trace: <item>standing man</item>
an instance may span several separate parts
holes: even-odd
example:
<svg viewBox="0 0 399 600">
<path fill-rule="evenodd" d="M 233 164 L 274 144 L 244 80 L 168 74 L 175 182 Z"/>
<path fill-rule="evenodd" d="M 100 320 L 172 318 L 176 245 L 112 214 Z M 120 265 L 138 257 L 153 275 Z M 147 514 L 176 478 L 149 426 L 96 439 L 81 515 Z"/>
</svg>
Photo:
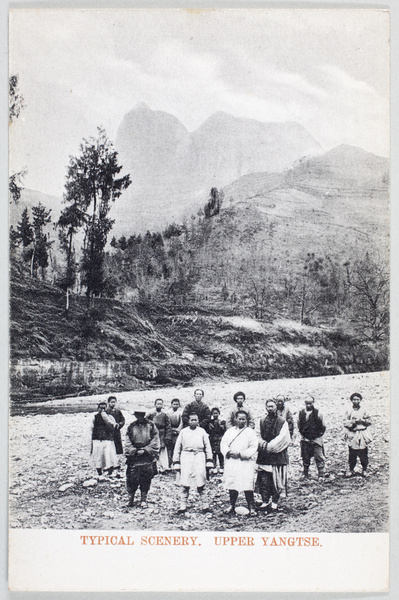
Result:
<svg viewBox="0 0 399 600">
<path fill-rule="evenodd" d="M 351 477 L 355 475 L 355 468 L 358 456 L 362 467 L 362 476 L 367 478 L 368 456 L 368 445 L 372 440 L 372 436 L 368 428 L 371 426 L 372 422 L 367 410 L 360 406 L 362 399 L 361 393 L 355 393 L 350 396 L 352 407 L 345 412 L 344 426 L 346 430 L 345 435 L 345 439 L 348 443 L 349 455 L 349 472 L 348 476 Z"/>
<path fill-rule="evenodd" d="M 303 477 L 309 477 L 309 469 L 311 458 L 314 457 L 320 478 L 324 478 L 325 454 L 324 456 L 323 436 L 326 430 L 322 416 L 319 410 L 314 407 L 314 398 L 309 395 L 305 402 L 305 408 L 299 412 L 298 427 L 300 433 L 302 437 L 301 442 L 301 455 L 303 462 Z"/>
<path fill-rule="evenodd" d="M 209 512 L 209 503 L 205 488 L 207 473 L 207 468 L 213 467 L 212 452 L 208 435 L 204 429 L 199 426 L 199 422 L 198 415 L 194 413 L 189 416 L 189 426 L 181 431 L 177 439 L 174 451 L 173 460 L 174 467 L 176 471 L 180 471 L 180 484 L 181 488 L 179 513 L 184 513 L 187 508 L 187 503 L 189 496 L 190 487 L 196 487 L 202 504 L 202 508 L 204 512 Z"/>
<path fill-rule="evenodd" d="M 156 462 L 159 454 L 160 446 L 159 434 L 157 428 L 154 423 L 145 418 L 146 412 L 145 408 L 137 408 L 134 413 L 136 420 L 131 423 L 127 428 L 125 444 L 125 453 L 127 461 L 126 481 L 129 498 L 129 507 L 133 506 L 135 493 L 140 486 L 141 493 L 141 508 L 147 508 L 147 497 L 153 476 L 157 473 Z"/>
<path fill-rule="evenodd" d="M 286 421 L 287 421 L 291 439 L 292 439 L 294 431 L 294 420 L 292 414 L 290 410 L 286 405 L 286 399 L 284 395 L 279 395 L 276 397 L 277 407 L 277 414 L 281 417 Z"/>
<path fill-rule="evenodd" d="M 189 423 L 189 415 L 193 413 L 198 415 L 199 422 L 199 426 L 207 431 L 208 425 L 211 418 L 211 414 L 209 406 L 203 402 L 204 393 L 202 389 L 197 389 L 194 393 L 194 401 L 190 402 L 184 409 L 182 415 L 183 427 L 187 427 Z"/>
<path fill-rule="evenodd" d="M 171 402 L 171 410 L 169 410 L 168 415 L 170 420 L 171 430 L 170 440 L 167 444 L 169 467 L 170 468 L 172 467 L 173 459 L 173 454 L 176 441 L 181 430 L 183 426 L 182 417 L 182 410 L 180 406 L 180 399 L 174 398 Z"/>
<path fill-rule="evenodd" d="M 102 471 L 107 471 L 110 477 L 114 469 L 118 465 L 118 461 L 115 449 L 114 434 L 116 423 L 113 417 L 107 414 L 107 403 L 103 401 L 98 404 L 97 411 L 93 418 L 91 426 L 91 453 L 93 462 L 98 474 L 98 481 L 106 481 L 106 477 Z"/>
<path fill-rule="evenodd" d="M 167 444 L 169 444 L 171 437 L 171 430 L 170 419 L 167 413 L 163 409 L 163 405 L 164 403 L 162 399 L 155 399 L 155 410 L 148 415 L 148 419 L 152 420 L 158 429 L 160 442 L 160 450 L 158 462 L 158 471 L 161 473 L 169 469 L 169 464 L 167 450 Z"/>
<path fill-rule="evenodd" d="M 231 411 L 227 420 L 227 428 L 234 427 L 236 424 L 236 418 L 237 414 L 240 410 L 244 410 L 248 416 L 248 426 L 255 429 L 255 422 L 252 414 L 248 406 L 244 405 L 246 398 L 245 393 L 239 391 L 234 394 L 233 398 L 237 406 Z"/>
<path fill-rule="evenodd" d="M 120 470 L 121 467 L 120 462 L 120 457 L 123 457 L 123 448 L 121 436 L 121 430 L 125 424 L 125 419 L 121 411 L 118 409 L 116 407 L 117 400 L 115 396 L 110 396 L 108 399 L 108 404 L 107 413 L 112 416 L 115 420 L 116 424 L 114 431 L 114 441 L 115 445 L 116 453 L 118 457 L 118 463 L 116 477 L 119 478 L 121 477 Z"/>
<path fill-rule="evenodd" d="M 256 434 L 253 428 L 247 426 L 247 414 L 244 410 L 239 410 L 236 416 L 236 426 L 228 428 L 221 441 L 221 451 L 225 457 L 225 464 L 223 480 L 224 488 L 229 491 L 230 507 L 227 509 L 226 514 L 233 514 L 240 490 L 244 492 L 249 511 L 249 516 L 257 516 L 254 501 L 254 492 L 256 468 L 256 458 L 258 447 L 258 442 Z"/>
<path fill-rule="evenodd" d="M 260 422 L 260 429 L 261 437 L 263 441 L 259 443 L 257 463 L 258 467 L 258 478 L 259 488 L 262 498 L 262 504 L 260 508 L 271 514 L 277 512 L 278 502 L 281 494 L 286 495 L 287 489 L 287 481 L 288 449 L 291 439 L 288 422 L 277 414 L 277 402 L 273 399 L 266 400 L 266 408 L 267 414 Z"/>
</svg>

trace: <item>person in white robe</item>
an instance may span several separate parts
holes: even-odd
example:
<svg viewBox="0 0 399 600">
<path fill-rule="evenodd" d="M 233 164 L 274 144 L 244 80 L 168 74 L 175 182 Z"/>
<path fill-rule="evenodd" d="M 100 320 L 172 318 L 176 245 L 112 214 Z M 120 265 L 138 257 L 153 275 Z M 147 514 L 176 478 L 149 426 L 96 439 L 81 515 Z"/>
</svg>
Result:
<svg viewBox="0 0 399 600">
<path fill-rule="evenodd" d="M 212 455 L 212 451 L 208 435 L 204 429 L 199 426 L 199 420 L 196 414 L 189 415 L 189 426 L 182 429 L 176 441 L 173 457 L 173 464 L 174 468 L 178 473 L 177 483 L 181 485 L 180 496 L 180 506 L 177 512 L 184 513 L 187 509 L 187 504 L 190 492 L 190 488 L 196 488 L 202 503 L 202 508 L 204 512 L 209 511 L 209 505 L 208 496 L 206 491 L 207 469 L 213 467 Z"/>
<path fill-rule="evenodd" d="M 256 476 L 256 461 L 258 446 L 258 440 L 255 432 L 252 428 L 247 426 L 247 421 L 248 417 L 246 411 L 241 410 L 236 413 L 236 426 L 228 429 L 221 440 L 221 451 L 225 457 L 225 466 L 223 480 L 223 484 L 225 489 L 229 490 L 230 506 L 225 514 L 233 514 L 235 511 L 235 506 L 238 498 L 239 492 L 243 491 L 248 505 L 249 512 L 249 516 L 257 516 L 254 501 L 254 491 Z"/>
</svg>

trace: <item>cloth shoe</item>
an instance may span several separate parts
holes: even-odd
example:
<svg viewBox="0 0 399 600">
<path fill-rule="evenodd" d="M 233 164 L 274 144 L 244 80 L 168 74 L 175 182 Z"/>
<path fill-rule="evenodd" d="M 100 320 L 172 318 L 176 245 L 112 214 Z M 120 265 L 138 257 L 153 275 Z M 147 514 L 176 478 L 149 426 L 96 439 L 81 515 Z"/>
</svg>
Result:
<svg viewBox="0 0 399 600">
<path fill-rule="evenodd" d="M 225 516 L 226 515 L 230 515 L 235 514 L 235 508 L 234 506 L 230 506 L 229 508 L 224 511 Z"/>
</svg>

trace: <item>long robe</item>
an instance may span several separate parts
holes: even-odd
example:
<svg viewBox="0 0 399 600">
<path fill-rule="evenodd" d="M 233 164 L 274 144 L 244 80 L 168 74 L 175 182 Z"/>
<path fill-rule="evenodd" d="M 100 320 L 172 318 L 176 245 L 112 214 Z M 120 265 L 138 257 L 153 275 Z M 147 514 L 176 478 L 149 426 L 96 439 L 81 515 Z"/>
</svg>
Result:
<svg viewBox="0 0 399 600">
<path fill-rule="evenodd" d="M 100 413 L 96 413 L 93 417 L 91 428 L 91 455 L 94 466 L 99 469 L 109 469 L 118 465 L 118 462 L 115 447 L 114 439 L 113 439 L 116 422 L 112 416 L 104 411 Z"/>
<path fill-rule="evenodd" d="M 199 402 L 195 400 L 186 405 L 182 414 L 183 427 L 187 427 L 189 423 L 189 418 L 190 414 L 197 414 L 199 421 L 199 426 L 207 431 L 208 424 L 211 418 L 211 411 L 208 405 L 201 400 Z"/>
<path fill-rule="evenodd" d="M 352 408 L 345 412 L 344 427 L 346 428 L 345 437 L 345 441 L 348 443 L 349 447 L 358 450 L 363 450 L 372 442 L 372 435 L 369 429 L 372 422 L 367 410 L 361 406 L 356 410 Z M 358 420 L 362 420 L 363 424 L 354 424 Z"/>
<path fill-rule="evenodd" d="M 125 443 L 125 453 L 128 464 L 137 466 L 148 465 L 156 462 L 159 454 L 160 446 L 159 433 L 154 423 L 145 419 L 142 423 L 134 421 L 130 424 L 126 432 Z M 137 450 L 145 450 L 144 454 L 137 456 Z"/>
<path fill-rule="evenodd" d="M 160 445 L 160 449 L 158 461 L 158 466 L 160 471 L 167 469 L 169 465 L 167 450 L 166 446 L 170 443 L 171 435 L 171 427 L 169 415 L 162 410 L 160 411 L 155 411 L 151 413 L 146 418 L 150 420 L 155 424 L 157 428 L 159 433 Z"/>
<path fill-rule="evenodd" d="M 119 455 L 123 454 L 123 448 L 121 436 L 121 430 L 125 424 L 125 419 L 122 413 L 119 409 L 116 408 L 112 409 L 108 409 L 108 414 L 112 416 L 115 420 L 117 425 L 114 430 L 114 440 L 116 452 Z"/>
<path fill-rule="evenodd" d="M 256 434 L 252 428 L 248 427 L 240 429 L 236 426 L 228 429 L 221 441 L 221 451 L 225 457 L 225 463 L 223 481 L 224 488 L 239 491 L 250 491 L 254 490 L 256 474 L 256 459 L 258 446 L 258 442 Z M 226 458 L 227 451 L 240 452 L 241 458 Z"/>
<path fill-rule="evenodd" d="M 203 487 L 206 482 L 206 461 L 212 461 L 212 452 L 208 435 L 204 429 L 200 427 L 193 429 L 186 427 L 180 433 L 176 441 L 173 457 L 173 463 L 180 463 L 181 470 L 179 484 L 186 487 Z"/>
</svg>

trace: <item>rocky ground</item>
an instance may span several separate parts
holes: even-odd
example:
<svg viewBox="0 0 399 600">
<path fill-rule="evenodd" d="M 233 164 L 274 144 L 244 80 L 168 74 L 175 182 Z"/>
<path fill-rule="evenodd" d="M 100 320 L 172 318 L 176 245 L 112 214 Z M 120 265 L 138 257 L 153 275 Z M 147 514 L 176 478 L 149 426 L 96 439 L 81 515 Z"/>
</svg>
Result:
<svg viewBox="0 0 399 600">
<path fill-rule="evenodd" d="M 322 483 L 317 480 L 315 466 L 311 467 L 312 478 L 304 483 L 300 478 L 299 436 L 297 431 L 290 449 L 289 496 L 282 500 L 277 515 L 272 517 L 261 514 L 257 517 L 225 516 L 222 511 L 228 506 L 227 493 L 222 487 L 220 475 L 213 475 L 209 483 L 211 512 L 205 515 L 200 512 L 194 495 L 190 508 L 184 516 L 177 515 L 178 492 L 173 473 L 158 475 L 153 480 L 147 509 L 127 508 L 127 496 L 124 479 L 97 482 L 89 457 L 89 426 L 97 403 L 102 396 L 47 402 L 45 408 L 55 414 L 29 414 L 10 417 L 10 527 L 18 528 L 165 530 L 217 530 L 254 531 L 258 530 L 322 532 L 364 532 L 387 531 L 389 515 L 389 373 L 373 373 L 356 375 L 237 383 L 204 384 L 205 399 L 211 406 L 218 405 L 226 416 L 232 401 L 232 394 L 239 389 L 245 392 L 255 415 L 260 418 L 264 413 L 264 399 L 282 393 L 291 398 L 288 404 L 296 417 L 307 393 L 313 394 L 326 422 L 325 447 L 330 478 Z M 346 479 L 344 475 L 347 465 L 347 448 L 343 438 L 342 417 L 354 390 L 360 392 L 373 419 L 374 440 L 369 450 L 370 462 L 370 477 Z M 168 406 L 172 397 L 180 397 L 183 405 L 192 399 L 193 388 L 168 388 L 163 390 L 117 394 L 119 405 L 129 422 L 138 403 L 151 407 L 156 397 L 163 397 Z"/>
</svg>

